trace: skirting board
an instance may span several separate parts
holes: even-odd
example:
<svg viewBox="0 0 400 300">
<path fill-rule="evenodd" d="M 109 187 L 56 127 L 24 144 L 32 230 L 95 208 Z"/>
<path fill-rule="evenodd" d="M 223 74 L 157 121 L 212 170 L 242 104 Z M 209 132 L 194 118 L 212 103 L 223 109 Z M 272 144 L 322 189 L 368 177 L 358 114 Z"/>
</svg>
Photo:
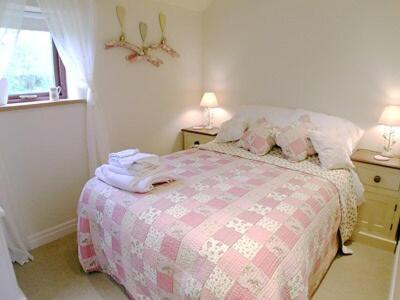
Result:
<svg viewBox="0 0 400 300">
<path fill-rule="evenodd" d="M 28 245 L 31 250 L 48 243 L 60 238 L 71 233 L 76 232 L 77 224 L 77 219 L 75 218 L 71 220 L 47 229 L 31 235 L 28 238 Z"/>
</svg>

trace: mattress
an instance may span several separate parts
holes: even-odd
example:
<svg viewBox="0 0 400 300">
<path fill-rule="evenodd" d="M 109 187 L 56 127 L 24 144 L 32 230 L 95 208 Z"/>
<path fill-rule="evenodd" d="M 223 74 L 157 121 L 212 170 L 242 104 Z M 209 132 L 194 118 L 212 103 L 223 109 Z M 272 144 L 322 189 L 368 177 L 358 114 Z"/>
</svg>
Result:
<svg viewBox="0 0 400 300">
<path fill-rule="evenodd" d="M 85 272 L 101 271 L 110 275 L 125 288 L 127 295 L 133 299 L 308 299 L 323 277 L 338 250 L 338 231 L 344 241 L 352 230 L 356 199 L 352 190 L 351 177 L 348 171 L 334 172 L 321 170 L 314 158 L 302 163 L 293 164 L 282 158 L 278 150 L 260 159 L 231 145 L 219 145 L 212 143 L 202 149 L 193 149 L 168 155 L 162 158 L 168 169 L 180 178 L 174 183 L 159 185 L 149 194 L 134 194 L 114 188 L 95 178 L 88 181 L 82 192 L 78 207 L 78 249 L 80 262 Z"/>
</svg>

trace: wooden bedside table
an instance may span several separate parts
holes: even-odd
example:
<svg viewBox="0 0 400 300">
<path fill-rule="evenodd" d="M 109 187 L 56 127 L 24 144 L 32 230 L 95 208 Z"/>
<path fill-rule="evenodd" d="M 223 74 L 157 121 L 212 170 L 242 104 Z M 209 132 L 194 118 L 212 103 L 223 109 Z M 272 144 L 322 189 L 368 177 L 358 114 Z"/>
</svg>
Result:
<svg viewBox="0 0 400 300">
<path fill-rule="evenodd" d="M 199 144 L 204 144 L 214 140 L 218 133 L 218 128 L 208 129 L 195 129 L 191 127 L 191 128 L 182 129 L 183 135 L 183 147 L 185 150 L 194 147 L 201 145 Z"/>
<path fill-rule="evenodd" d="M 359 150 L 352 155 L 352 159 L 356 167 L 356 170 L 365 188 L 365 201 L 358 209 L 358 223 L 354 234 L 353 235 L 353 240 L 363 242 L 375 247 L 381 248 L 390 251 L 394 251 L 396 244 L 396 234 L 398 229 L 400 212 L 400 158 L 393 158 L 388 161 L 378 161 L 374 159 L 374 156 L 379 153 L 367 150 Z"/>
</svg>

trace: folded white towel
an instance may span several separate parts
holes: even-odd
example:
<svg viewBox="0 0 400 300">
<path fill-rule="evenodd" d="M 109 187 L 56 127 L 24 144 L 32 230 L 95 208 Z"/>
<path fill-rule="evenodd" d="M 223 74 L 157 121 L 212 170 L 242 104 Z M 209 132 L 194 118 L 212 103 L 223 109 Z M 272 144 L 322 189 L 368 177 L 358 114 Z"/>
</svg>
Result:
<svg viewBox="0 0 400 300">
<path fill-rule="evenodd" d="M 154 165 L 150 164 L 142 163 L 140 164 L 133 164 L 131 167 L 127 168 L 123 168 L 112 165 L 108 165 L 110 171 L 117 174 L 133 176 L 141 175 L 150 172 L 155 171 L 161 167 L 159 166 Z"/>
<path fill-rule="evenodd" d="M 139 169 L 143 167 L 148 167 L 149 165 L 156 166 L 160 166 L 160 160 L 158 156 L 154 154 L 142 153 L 135 153 L 135 154 L 120 158 L 114 157 L 109 158 L 109 164 L 119 168 L 123 168 L 127 169 L 133 167 L 134 164 L 137 164 L 137 170 L 141 170 Z"/>
<path fill-rule="evenodd" d="M 114 173 L 110 165 L 103 165 L 96 169 L 95 173 L 96 177 L 110 185 L 127 191 L 139 193 L 145 193 L 150 191 L 154 188 L 153 184 L 160 183 L 170 182 L 176 180 L 176 176 L 167 171 L 162 168 L 158 168 L 153 171 L 146 172 L 142 174 L 135 176 L 126 175 Z"/>
<path fill-rule="evenodd" d="M 109 154 L 109 159 L 116 158 L 122 158 L 135 155 L 135 154 L 139 152 L 139 149 L 128 149 L 118 152 Z"/>
</svg>

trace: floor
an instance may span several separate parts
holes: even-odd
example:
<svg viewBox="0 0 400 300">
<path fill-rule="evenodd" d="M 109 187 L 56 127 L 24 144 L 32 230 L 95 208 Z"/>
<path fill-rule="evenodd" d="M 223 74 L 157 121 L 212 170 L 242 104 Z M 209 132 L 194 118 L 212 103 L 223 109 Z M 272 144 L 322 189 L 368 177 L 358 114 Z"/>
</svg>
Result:
<svg viewBox="0 0 400 300">
<path fill-rule="evenodd" d="M 33 254 L 36 260 L 23 266 L 16 265 L 15 270 L 20 286 L 29 300 L 68 299 L 74 300 L 83 299 L 87 300 L 96 299 L 127 299 L 122 289 L 107 276 L 99 273 L 88 274 L 82 273 L 77 257 L 75 235 L 73 234 L 34 250 Z M 321 300 L 338 299 L 343 300 L 372 299 L 376 300 L 387 299 L 391 276 L 394 254 L 355 243 L 351 247 L 354 251 L 355 255 L 337 257 L 312 300 Z"/>
</svg>

